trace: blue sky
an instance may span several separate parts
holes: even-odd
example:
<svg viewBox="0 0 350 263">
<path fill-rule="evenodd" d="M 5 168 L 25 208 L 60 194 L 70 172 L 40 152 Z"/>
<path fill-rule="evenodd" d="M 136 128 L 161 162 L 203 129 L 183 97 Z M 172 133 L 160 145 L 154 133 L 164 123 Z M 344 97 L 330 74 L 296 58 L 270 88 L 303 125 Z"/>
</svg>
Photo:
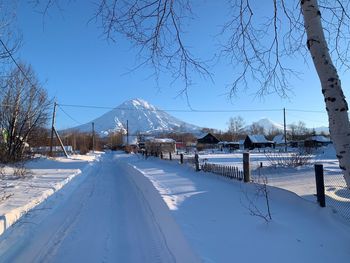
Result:
<svg viewBox="0 0 350 263">
<path fill-rule="evenodd" d="M 159 87 L 154 79 L 149 77 L 152 72 L 151 68 L 143 67 L 133 72 L 129 71 L 137 65 L 136 51 L 129 42 L 121 37 L 115 43 L 105 40 L 98 23 L 88 21 L 93 17 L 94 7 L 90 2 L 77 0 L 63 6 L 63 10 L 51 9 L 43 24 L 43 17 L 24 1 L 19 1 L 18 23 L 23 35 L 23 44 L 16 57 L 31 64 L 51 96 L 56 98 L 58 103 L 67 104 L 93 105 L 114 107 L 129 99 L 141 97 L 161 109 L 189 109 L 185 97 L 177 96 L 184 84 L 178 81 L 173 84 L 171 77 L 166 74 L 160 76 Z M 195 77 L 195 83 L 189 90 L 189 99 L 193 109 L 204 110 L 260 110 L 253 112 L 214 113 L 169 112 L 174 116 L 193 124 L 220 129 L 226 129 L 228 119 L 237 115 L 242 116 L 247 124 L 260 118 L 267 117 L 277 122 L 283 123 L 282 108 L 311 111 L 324 111 L 324 105 L 318 78 L 312 64 L 307 65 L 296 60 L 290 63 L 304 73 L 297 79 L 291 79 L 293 92 L 288 99 L 282 99 L 276 95 L 270 95 L 263 98 L 256 98 L 255 93 L 256 89 L 253 85 L 247 90 L 239 92 L 236 97 L 229 100 L 226 94 L 229 90 L 228 86 L 232 81 L 235 68 L 223 62 L 218 63 L 211 69 L 214 75 L 214 82 Z M 215 36 L 224 20 L 226 11 L 222 4 L 215 1 L 203 1 L 199 6 L 197 0 L 192 8 L 196 16 L 187 30 L 186 41 L 195 54 L 206 59 L 216 52 L 216 43 Z M 310 127 L 327 126 L 327 118 L 325 113 L 318 113 L 294 111 L 287 111 L 287 123 L 303 121 Z M 80 123 L 86 123 L 108 111 L 106 110 L 71 108 L 63 108 Z M 70 119 L 59 109 L 57 119 L 57 126 L 61 129 L 79 124 Z M 350 82 L 349 74 L 340 74 L 346 97 L 350 96 L 348 87 Z M 278 111 L 267 111 L 271 109 L 281 109 Z"/>
</svg>

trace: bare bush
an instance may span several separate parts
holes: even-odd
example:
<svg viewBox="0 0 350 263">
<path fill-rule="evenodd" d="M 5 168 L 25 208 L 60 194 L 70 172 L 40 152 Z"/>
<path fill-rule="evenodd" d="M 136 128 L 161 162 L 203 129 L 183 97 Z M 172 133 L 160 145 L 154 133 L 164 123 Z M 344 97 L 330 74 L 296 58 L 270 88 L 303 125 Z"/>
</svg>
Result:
<svg viewBox="0 0 350 263">
<path fill-rule="evenodd" d="M 8 199 L 15 194 L 11 193 L 2 193 L 4 194 L 0 195 L 0 203 Z"/>
<path fill-rule="evenodd" d="M 25 167 L 25 162 L 17 162 L 10 166 L 9 165 L 6 169 L 5 165 L 1 164 L 0 167 L 0 178 L 6 180 L 11 180 L 22 179 L 33 176 L 32 175 L 32 171 L 29 169 Z"/>
<path fill-rule="evenodd" d="M 268 181 L 267 177 L 260 174 L 260 169 L 259 171 L 259 175 L 258 177 L 254 179 L 255 187 L 255 191 L 253 195 L 252 195 L 246 191 L 244 191 L 245 202 L 244 203 L 241 199 L 241 204 L 248 210 L 250 215 L 259 217 L 263 219 L 266 223 L 269 223 L 272 219 L 271 209 L 270 205 L 269 192 L 267 185 L 268 185 Z M 265 203 L 265 208 L 260 205 L 261 199 L 263 199 L 263 203 Z"/>
<path fill-rule="evenodd" d="M 311 154 L 303 150 L 298 150 L 300 151 L 292 153 L 274 152 L 265 152 L 265 155 L 270 165 L 270 166 L 279 167 L 297 167 L 306 165 L 310 164 L 311 158 Z"/>
<path fill-rule="evenodd" d="M 28 177 L 32 175 L 31 170 L 26 168 L 24 164 L 24 162 L 18 162 L 20 163 L 16 163 L 16 164 L 13 168 L 13 174 L 12 174 L 14 178 L 23 178 Z"/>
<path fill-rule="evenodd" d="M 4 165 L 0 163 L 0 178 L 3 178 L 5 175 L 5 166 Z"/>
</svg>

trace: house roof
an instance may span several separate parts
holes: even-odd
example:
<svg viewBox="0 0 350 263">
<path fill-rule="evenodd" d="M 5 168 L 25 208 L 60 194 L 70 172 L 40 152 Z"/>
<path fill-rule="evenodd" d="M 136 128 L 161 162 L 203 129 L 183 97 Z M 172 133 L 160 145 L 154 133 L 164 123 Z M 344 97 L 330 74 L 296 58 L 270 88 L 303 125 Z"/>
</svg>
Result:
<svg viewBox="0 0 350 263">
<path fill-rule="evenodd" d="M 195 138 L 198 139 L 202 139 L 208 135 L 211 134 L 209 135 L 213 135 L 209 132 L 210 133 L 206 132 L 202 132 L 200 133 L 195 135 Z"/>
<path fill-rule="evenodd" d="M 284 136 L 283 134 L 278 134 L 280 135 L 276 135 L 273 139 L 273 141 L 277 144 L 281 144 L 285 143 Z"/>
<path fill-rule="evenodd" d="M 129 145 L 137 145 L 138 141 L 138 137 L 133 135 L 129 135 L 128 138 L 129 136 L 128 141 Z M 127 136 L 123 136 L 123 144 L 126 145 L 127 143 Z"/>
<path fill-rule="evenodd" d="M 266 139 L 264 135 L 247 135 L 250 139 L 252 143 L 273 143 L 273 141 L 269 141 Z"/>
<path fill-rule="evenodd" d="M 222 141 L 217 144 L 222 145 L 220 144 L 224 145 L 239 145 L 240 143 L 239 142 L 227 141 Z"/>
<path fill-rule="evenodd" d="M 215 144 L 219 142 L 220 142 L 220 140 L 216 138 L 213 134 L 209 133 L 207 133 L 204 137 L 200 138 L 197 139 L 197 142 L 200 143 L 206 143 Z"/>
<path fill-rule="evenodd" d="M 315 135 L 317 136 L 312 136 L 306 139 L 308 141 L 324 142 L 328 142 L 332 141 L 328 138 L 324 136 L 320 135 Z"/>
<path fill-rule="evenodd" d="M 175 143 L 175 140 L 168 138 L 153 138 L 155 139 L 151 140 L 151 142 L 162 143 Z"/>
</svg>

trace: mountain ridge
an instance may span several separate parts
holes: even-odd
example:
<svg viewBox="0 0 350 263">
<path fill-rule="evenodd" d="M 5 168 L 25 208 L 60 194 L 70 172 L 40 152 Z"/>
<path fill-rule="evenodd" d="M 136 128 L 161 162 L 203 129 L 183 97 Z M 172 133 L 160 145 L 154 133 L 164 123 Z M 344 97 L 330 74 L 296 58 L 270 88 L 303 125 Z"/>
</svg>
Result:
<svg viewBox="0 0 350 263">
<path fill-rule="evenodd" d="M 83 132 L 91 132 L 91 123 L 93 122 L 95 126 L 95 132 L 103 136 L 105 136 L 113 132 L 121 132 L 126 133 L 127 120 L 128 121 L 129 133 L 131 135 L 135 135 L 139 133 L 153 134 L 154 135 L 161 133 L 178 132 L 184 132 L 196 134 L 196 135 L 203 134 L 202 127 L 197 126 L 183 121 L 154 106 L 150 103 L 140 98 L 136 98 L 125 101 L 120 105 L 89 122 L 72 128 L 67 129 L 64 131 L 70 131 L 77 130 Z M 278 130 L 282 132 L 284 131 L 283 125 L 273 121 L 265 117 L 246 126 L 242 130 L 249 132 L 255 123 L 256 124 L 264 128 L 265 133 L 274 130 Z M 329 133 L 328 127 L 318 127 L 314 130 L 319 133 L 324 132 Z M 289 130 L 288 124 L 286 129 Z"/>
<path fill-rule="evenodd" d="M 126 133 L 127 123 L 128 121 L 129 134 L 146 133 L 179 132 L 187 132 L 198 133 L 202 128 L 185 122 L 171 115 L 140 98 L 134 98 L 136 99 L 131 99 L 124 102 L 118 106 L 90 122 L 68 129 L 69 130 L 78 130 L 84 132 L 91 132 L 91 123 L 93 122 L 95 126 L 95 132 L 105 136 L 113 132 L 121 132 Z"/>
</svg>

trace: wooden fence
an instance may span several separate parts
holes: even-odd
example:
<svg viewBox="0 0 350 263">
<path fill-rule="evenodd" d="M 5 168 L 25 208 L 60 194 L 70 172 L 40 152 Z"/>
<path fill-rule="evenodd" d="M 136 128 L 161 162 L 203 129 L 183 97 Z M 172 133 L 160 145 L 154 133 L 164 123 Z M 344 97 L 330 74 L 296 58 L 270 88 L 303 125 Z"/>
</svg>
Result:
<svg viewBox="0 0 350 263">
<path fill-rule="evenodd" d="M 209 163 L 205 163 L 201 165 L 201 170 L 205 172 L 210 172 L 232 179 L 243 180 L 244 176 L 244 175 L 243 171 L 238 169 L 238 167 L 222 165 Z"/>
</svg>

